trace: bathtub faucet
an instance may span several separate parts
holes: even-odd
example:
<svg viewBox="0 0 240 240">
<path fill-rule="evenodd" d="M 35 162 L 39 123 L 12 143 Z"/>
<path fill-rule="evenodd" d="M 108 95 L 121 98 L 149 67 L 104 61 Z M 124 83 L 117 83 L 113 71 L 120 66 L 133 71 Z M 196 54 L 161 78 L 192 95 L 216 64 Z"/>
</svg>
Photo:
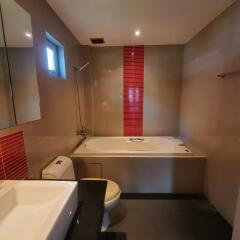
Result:
<svg viewBox="0 0 240 240">
<path fill-rule="evenodd" d="M 143 142 L 144 140 L 144 138 L 131 138 L 128 140 L 135 143 L 139 142 Z"/>
<path fill-rule="evenodd" d="M 85 138 L 89 135 L 89 130 L 85 127 L 83 125 L 83 127 L 77 130 L 77 134 Z"/>
</svg>

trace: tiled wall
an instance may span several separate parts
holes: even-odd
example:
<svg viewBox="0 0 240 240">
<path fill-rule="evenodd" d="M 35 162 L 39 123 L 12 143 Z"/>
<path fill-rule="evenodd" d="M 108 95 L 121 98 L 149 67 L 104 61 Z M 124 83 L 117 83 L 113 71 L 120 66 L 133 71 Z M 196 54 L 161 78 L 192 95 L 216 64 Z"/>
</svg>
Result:
<svg viewBox="0 0 240 240">
<path fill-rule="evenodd" d="M 15 0 L 31 15 L 34 40 L 34 50 L 36 54 L 36 64 L 40 98 L 41 116 L 41 120 L 30 123 L 9 129 L 0 130 L 0 136 L 8 134 L 8 132 L 15 132 L 19 129 L 23 130 L 26 144 L 26 152 L 29 170 L 29 177 L 39 179 L 41 176 L 41 170 L 55 157 L 60 154 L 67 155 L 74 149 L 81 139 L 76 133 L 78 127 L 75 88 L 74 82 L 76 78 L 76 74 L 73 70 L 73 66 L 80 66 L 85 62 L 85 58 L 80 62 L 83 55 L 80 44 L 51 8 L 46 1 Z M 49 32 L 61 42 L 65 45 L 67 76 L 66 82 L 61 80 L 48 74 L 46 62 L 46 46 L 45 31 Z"/>
<path fill-rule="evenodd" d="M 140 107 L 136 112 L 144 118 L 138 122 L 138 126 L 136 133 L 132 133 L 138 135 L 165 135 L 178 136 L 181 88 L 182 72 L 183 46 L 144 46 L 144 53 L 142 49 L 141 55 L 144 55 L 144 62 L 140 63 L 140 66 L 144 66 L 141 71 L 141 81 L 138 83 L 141 90 L 139 97 L 143 98 L 144 105 L 142 109 L 142 100 L 140 100 L 136 106 Z M 129 98 L 129 88 L 124 92 L 124 78 L 124 61 L 124 53 L 127 54 L 129 49 L 124 50 L 123 47 L 93 47 L 91 53 L 93 61 L 91 65 L 93 72 L 92 90 L 93 108 L 92 114 L 93 118 L 93 134 L 97 136 L 115 136 L 130 135 L 132 134 L 124 131 L 124 119 L 127 115 L 124 112 L 124 103 L 127 108 L 125 99 Z M 136 110 L 134 103 L 132 103 L 134 112 Z M 91 111 L 91 106 L 88 106 L 87 110 Z M 127 84 L 128 79 L 125 79 Z"/>
<path fill-rule="evenodd" d="M 240 109 L 239 105 L 240 95 L 240 74 L 233 74 L 223 78 L 218 78 L 217 75 L 224 72 L 240 71 L 240 1 L 235 1 L 237 2 L 219 16 L 208 26 L 187 44 L 185 48 L 184 59 L 181 111 L 180 131 L 181 137 L 191 144 L 200 147 L 207 155 L 206 193 L 213 204 L 228 221 L 233 224 L 240 181 Z"/>
<path fill-rule="evenodd" d="M 93 74 L 92 89 L 93 97 L 93 129 L 92 133 L 97 136 L 119 136 L 123 135 L 123 47 L 93 47 L 91 50 Z M 91 111 L 91 106 L 89 106 L 87 111 Z"/>
<path fill-rule="evenodd" d="M 15 180 L 26 179 L 28 176 L 28 172 L 26 156 L 25 149 L 23 133 L 21 130 L 20 132 L 14 133 L 0 138 L 0 179 L 6 179 L 10 180 L 15 179 Z"/>
<path fill-rule="evenodd" d="M 0 180 L 5 179 L 5 175 L 3 161 L 2 156 L 0 156 Z"/>
<path fill-rule="evenodd" d="M 124 96 L 124 136 L 143 136 L 143 103 L 144 81 L 144 46 L 126 46 L 123 50 L 123 74 L 124 88 L 123 86 Z"/>
<path fill-rule="evenodd" d="M 144 55 L 144 108 L 143 130 L 145 136 L 178 136 L 181 94 L 182 72 L 182 64 L 183 60 L 184 46 L 180 45 L 159 46 L 145 46 Z"/>
</svg>

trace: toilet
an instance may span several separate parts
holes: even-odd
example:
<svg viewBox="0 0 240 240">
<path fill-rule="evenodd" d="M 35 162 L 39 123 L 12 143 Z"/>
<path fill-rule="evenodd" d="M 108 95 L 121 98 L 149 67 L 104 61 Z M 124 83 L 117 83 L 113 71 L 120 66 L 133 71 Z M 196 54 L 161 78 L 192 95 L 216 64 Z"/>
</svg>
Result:
<svg viewBox="0 0 240 240">
<path fill-rule="evenodd" d="M 119 188 L 118 184 L 110 180 L 101 178 L 84 178 L 80 180 L 95 180 L 95 181 L 99 180 L 103 180 L 107 181 L 107 187 L 105 197 L 105 210 L 104 214 L 102 227 L 101 231 L 103 232 L 107 230 L 108 227 L 111 223 L 109 215 L 109 213 L 117 204 L 120 198 L 121 192 L 120 188 Z"/>
<path fill-rule="evenodd" d="M 42 170 L 42 179 L 51 180 L 49 179 L 56 180 L 75 180 L 75 175 L 72 161 L 70 158 L 63 156 L 58 156 L 57 158 L 50 163 L 47 167 Z M 118 184 L 113 181 L 107 179 L 99 178 L 84 178 L 80 180 L 89 180 L 89 181 L 93 180 L 98 181 L 103 180 L 107 181 L 107 187 L 105 197 L 105 209 L 102 227 L 101 231 L 103 232 L 106 231 L 109 226 L 111 222 L 110 220 L 109 213 L 117 204 L 120 198 L 121 192 L 120 188 L 119 188 Z"/>
</svg>

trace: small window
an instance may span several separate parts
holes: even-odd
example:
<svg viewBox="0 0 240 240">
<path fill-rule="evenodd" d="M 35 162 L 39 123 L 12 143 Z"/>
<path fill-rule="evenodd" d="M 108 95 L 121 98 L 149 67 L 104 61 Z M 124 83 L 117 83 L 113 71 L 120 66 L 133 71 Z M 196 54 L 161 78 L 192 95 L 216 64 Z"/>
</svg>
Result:
<svg viewBox="0 0 240 240">
<path fill-rule="evenodd" d="M 47 32 L 46 33 L 46 38 L 47 42 L 46 46 L 47 64 L 48 70 L 51 75 L 58 77 L 62 79 L 66 79 L 66 70 L 65 63 L 64 46 L 57 40 L 51 35 Z"/>
</svg>

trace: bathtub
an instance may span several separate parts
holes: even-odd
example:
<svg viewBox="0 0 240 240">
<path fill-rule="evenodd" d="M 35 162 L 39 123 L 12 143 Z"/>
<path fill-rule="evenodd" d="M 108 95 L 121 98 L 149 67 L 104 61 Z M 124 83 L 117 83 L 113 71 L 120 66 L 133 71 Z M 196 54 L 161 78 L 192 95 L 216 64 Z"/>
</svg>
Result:
<svg viewBox="0 0 240 240">
<path fill-rule="evenodd" d="M 182 140 L 171 136 L 167 137 L 160 137 L 89 137 L 78 146 L 71 155 L 76 171 L 77 178 L 93 177 L 109 179 L 115 181 L 120 185 L 122 192 L 127 193 L 203 193 L 204 184 L 206 157 L 194 153 L 186 146 Z"/>
<path fill-rule="evenodd" d="M 111 155 L 112 156 L 137 156 L 141 157 L 148 156 L 191 156 L 192 154 L 191 150 L 187 148 L 183 141 L 177 138 L 171 137 L 89 137 L 74 151 L 73 155 L 82 157 L 87 156 L 97 156 L 101 155 L 107 156 Z"/>
</svg>

